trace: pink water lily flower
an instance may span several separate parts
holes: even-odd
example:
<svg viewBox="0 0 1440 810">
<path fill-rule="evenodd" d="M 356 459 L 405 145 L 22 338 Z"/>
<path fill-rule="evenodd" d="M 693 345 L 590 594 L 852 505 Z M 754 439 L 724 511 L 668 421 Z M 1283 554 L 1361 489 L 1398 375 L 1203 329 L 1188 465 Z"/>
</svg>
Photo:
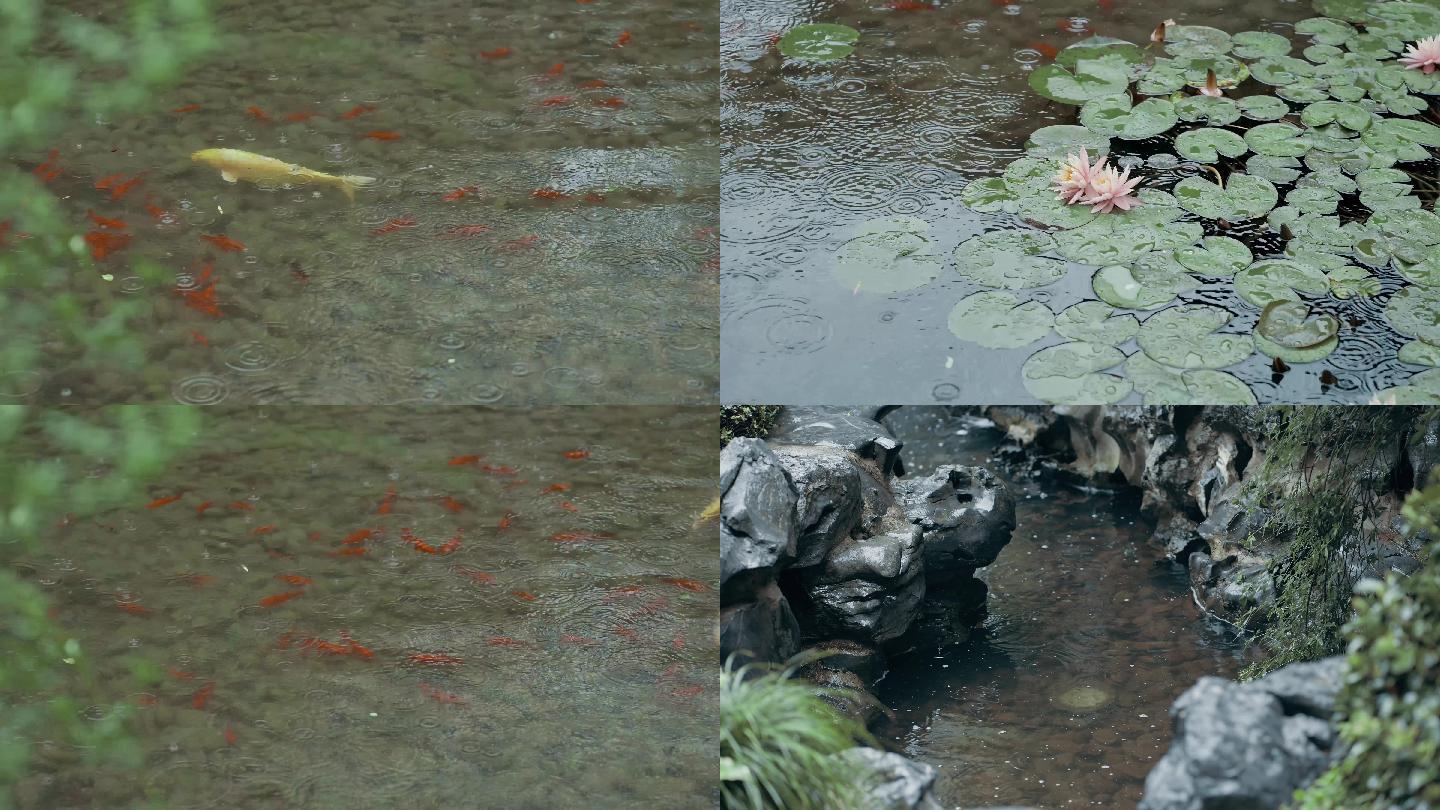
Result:
<svg viewBox="0 0 1440 810">
<path fill-rule="evenodd" d="M 1092 178 L 1105 169 L 1106 158 L 1102 156 L 1092 166 L 1088 161 L 1088 153 L 1083 147 L 1078 155 L 1070 154 L 1055 178 L 1055 189 L 1058 193 L 1058 198 L 1069 204 L 1073 204 L 1081 200 L 1089 191 Z"/>
<path fill-rule="evenodd" d="M 1423 70 L 1426 74 L 1433 73 L 1440 65 L 1440 34 L 1419 40 L 1415 45 L 1411 45 L 1402 56 L 1400 61 L 1406 68 Z"/>
<path fill-rule="evenodd" d="M 1140 182 L 1141 178 L 1130 178 L 1130 168 L 1125 169 L 1123 175 L 1112 168 L 1107 168 L 1091 179 L 1089 192 L 1083 197 L 1082 202 L 1093 206 L 1092 211 L 1096 213 L 1108 213 L 1115 209 L 1127 211 L 1141 202 L 1133 193 Z"/>
</svg>

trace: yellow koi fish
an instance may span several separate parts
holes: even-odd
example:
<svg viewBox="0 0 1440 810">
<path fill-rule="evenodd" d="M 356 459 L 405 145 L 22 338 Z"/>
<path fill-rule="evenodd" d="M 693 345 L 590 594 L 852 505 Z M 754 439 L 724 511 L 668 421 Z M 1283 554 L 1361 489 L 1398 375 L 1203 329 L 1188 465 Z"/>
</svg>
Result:
<svg viewBox="0 0 1440 810">
<path fill-rule="evenodd" d="M 356 189 L 369 187 L 377 182 L 374 178 L 355 175 L 337 176 L 316 171 L 261 155 L 240 150 L 227 148 L 213 148 L 196 151 L 191 156 L 193 161 L 206 164 L 219 170 L 224 181 L 232 183 L 242 179 L 254 182 L 264 181 L 296 185 L 319 184 L 336 186 L 353 202 Z"/>
<path fill-rule="evenodd" d="M 718 496 L 696 517 L 695 524 L 697 527 L 707 522 L 718 520 L 720 513 L 721 502 Z"/>
</svg>

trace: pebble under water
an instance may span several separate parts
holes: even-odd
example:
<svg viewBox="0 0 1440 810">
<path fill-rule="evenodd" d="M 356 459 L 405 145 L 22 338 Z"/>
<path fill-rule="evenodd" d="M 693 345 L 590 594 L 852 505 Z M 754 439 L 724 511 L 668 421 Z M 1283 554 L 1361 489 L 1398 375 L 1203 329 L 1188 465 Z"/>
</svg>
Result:
<svg viewBox="0 0 1440 810">
<path fill-rule="evenodd" d="M 1129 499 L 1011 480 L 1017 499 L 1017 530 L 997 561 L 976 574 L 989 585 L 988 618 L 968 643 L 951 651 L 916 650 L 894 660 L 876 692 L 897 716 L 881 737 L 898 751 L 940 768 L 937 797 L 946 807 L 1014 804 L 1041 807 L 1134 807 L 1146 776 L 1172 741 L 1168 706 L 1201 675 L 1234 676 L 1241 664 L 1239 644 L 1224 629 L 1206 620 L 1192 601 L 1185 572 L 1150 541 L 1150 531 Z M 912 474 L 923 474 L 940 463 L 980 464 L 1000 437 L 988 423 L 944 414 L 941 408 L 904 408 L 887 419 L 905 445 L 901 455 Z"/>
<path fill-rule="evenodd" d="M 17 571 L 48 593 L 57 623 L 76 635 L 97 676 L 81 716 L 98 723 L 124 701 L 133 708 L 144 765 L 131 772 L 88 764 L 81 750 L 37 738 L 29 773 L 14 791 L 19 808 L 128 807 L 161 798 L 169 808 L 256 807 L 713 807 L 717 564 L 713 526 L 690 525 L 714 494 L 714 409 L 433 409 L 420 416 L 388 409 L 285 408 L 212 411 L 200 441 L 135 503 L 56 527 Z"/>
<path fill-rule="evenodd" d="M 73 280 L 71 288 L 84 307 L 102 309 L 107 298 L 143 298 L 144 373 L 53 363 L 44 373 L 0 378 L 0 401 L 373 404 L 449 402 L 489 404 L 704 403 L 718 391 L 717 288 L 716 26 L 713 6 L 701 0 L 523 4 L 455 2 L 338 4 L 232 0 L 216 4 L 221 45 L 142 112 L 76 124 L 55 139 L 51 191 L 62 198 L 77 231 L 94 227 L 119 247 Z M 352 205 L 335 188 L 228 184 L 215 169 L 191 162 L 191 152 L 211 147 L 242 149 L 325 172 L 378 178 Z M 129 269 L 139 259 L 151 259 L 169 273 L 161 283 L 147 281 Z M 76 12 L 114 23 L 104 4 L 68 3 Z M 28 171 L 48 159 L 43 151 L 6 157 Z M 123 225 L 117 232 L 90 223 L 88 212 Z"/>
</svg>

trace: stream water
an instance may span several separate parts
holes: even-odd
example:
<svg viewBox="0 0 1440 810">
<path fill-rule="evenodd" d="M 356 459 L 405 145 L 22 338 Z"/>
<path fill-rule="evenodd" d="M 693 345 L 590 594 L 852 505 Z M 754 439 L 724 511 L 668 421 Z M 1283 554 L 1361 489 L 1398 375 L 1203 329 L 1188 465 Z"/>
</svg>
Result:
<svg viewBox="0 0 1440 810">
<path fill-rule="evenodd" d="M 145 367 L 140 374 L 63 365 L 17 379 L 0 378 L 0 398 L 107 404 L 120 401 L 358 404 L 434 402 L 491 404 L 706 403 L 717 391 L 718 202 L 715 5 L 705 0 L 520 4 L 450 0 L 341 4 L 227 0 L 216 3 L 221 45 L 145 111 L 110 120 L 79 121 L 53 143 L 59 172 L 49 188 L 65 201 L 75 228 L 102 231 L 86 213 L 122 221 L 129 243 L 70 284 L 79 306 L 99 309 L 110 296 L 144 298 Z M 332 173 L 377 177 L 350 205 L 337 189 L 225 183 L 216 169 L 191 162 L 191 152 L 212 147 L 237 148 Z M 162 284 L 148 283 L 129 268 L 147 258 L 169 271 Z M 113 3 L 71 3 L 75 12 L 114 23 Z M 46 159 L 43 153 L 3 156 L 28 169 Z M 224 235 L 244 250 L 202 239 Z"/>
<path fill-rule="evenodd" d="M 57 528 L 18 570 L 48 593 L 58 622 L 78 638 L 98 677 L 83 717 L 99 721 L 117 700 L 135 705 L 143 768 L 123 772 L 85 764 L 81 751 L 38 739 L 30 773 L 15 793 L 21 808 L 162 806 L 170 808 L 589 807 L 713 807 L 717 564 L 713 526 L 691 525 L 714 492 L 714 409 L 544 409 L 533 411 L 285 408 L 210 413 L 201 440 L 135 503 Z"/>
<path fill-rule="evenodd" d="M 877 694 L 897 714 L 886 738 L 897 750 L 939 767 L 938 797 L 946 807 L 1013 804 L 1040 807 L 1133 807 L 1140 797 L 1145 775 L 1170 746 L 1169 704 L 1201 675 L 1233 676 L 1241 664 L 1239 647 L 1220 629 L 1207 622 L 1192 603 L 1184 569 L 1164 559 L 1130 499 L 1012 481 L 1017 497 L 1017 530 L 997 561 L 977 573 L 989 585 L 989 614 L 982 628 L 963 648 L 943 655 L 920 651 L 895 659 Z M 905 444 L 902 454 L 908 469 L 921 472 L 943 463 L 981 464 L 1000 436 L 989 424 L 937 408 L 903 408 L 887 419 Z"/>
<path fill-rule="evenodd" d="M 1137 2 L 1133 0 L 962 0 L 932 4 L 841 0 L 723 0 L 722 7 L 722 293 L 722 401 L 815 404 L 839 402 L 1035 402 L 1017 370 L 1036 349 L 1064 341 L 1055 334 L 1027 348 L 992 350 L 959 340 L 947 327 L 947 316 L 960 300 L 980 288 L 954 271 L 950 252 L 966 238 L 1015 224 L 1014 216 L 977 214 L 960 203 L 960 191 L 975 178 L 994 177 L 1021 154 L 1029 133 L 1045 125 L 1073 122 L 1074 108 L 1050 102 L 1031 91 L 1026 78 L 1056 50 L 1095 34 L 1144 43 L 1160 20 L 1293 35 L 1294 22 L 1316 15 L 1308 0 Z M 1230 369 L 1263 402 L 1367 401 L 1373 391 L 1400 384 L 1414 371 L 1394 359 L 1402 339 L 1385 326 L 1381 302 L 1373 299 L 1329 304 L 1361 326 L 1330 359 L 1273 378 L 1269 358 L 1258 354 Z M 868 220 L 899 216 L 922 220 L 945 267 L 933 282 L 896 294 L 873 293 L 836 281 L 835 253 Z M 861 32 L 854 52 L 836 62 L 812 63 L 783 58 L 773 45 L 776 34 L 808 22 L 844 24 Z M 1063 279 L 1027 297 L 1058 311 L 1093 296 L 1090 268 L 1072 263 Z M 1260 312 L 1235 296 L 1231 278 L 1205 283 L 1184 300 L 1228 308 L 1241 332 L 1251 330 Z M 1400 278 L 1386 275 L 1379 300 L 1399 287 Z M 1336 376 L 1333 385 L 1320 384 L 1326 368 Z"/>
</svg>

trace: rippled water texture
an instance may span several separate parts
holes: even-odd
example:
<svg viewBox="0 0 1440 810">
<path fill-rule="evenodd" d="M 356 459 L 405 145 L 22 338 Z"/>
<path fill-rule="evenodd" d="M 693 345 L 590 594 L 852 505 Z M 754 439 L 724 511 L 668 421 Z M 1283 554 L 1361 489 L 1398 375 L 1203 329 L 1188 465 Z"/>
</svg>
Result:
<svg viewBox="0 0 1440 810">
<path fill-rule="evenodd" d="M 947 315 L 960 299 L 980 288 L 956 275 L 949 257 L 957 243 L 998 226 L 998 217 L 974 213 L 959 203 L 960 190 L 972 179 L 996 176 L 1019 155 L 1028 133 L 1044 125 L 1072 122 L 1076 109 L 1046 101 L 1026 85 L 1030 69 L 1049 61 L 1041 53 L 1097 34 L 1144 42 L 1161 18 L 1172 17 L 1181 23 L 1291 34 L 1294 22 L 1315 15 L 1309 2 L 1170 2 L 1046 0 L 1010 4 L 973 0 L 940 3 L 934 10 L 897 11 L 880 2 L 777 2 L 773 0 L 725 0 L 722 4 L 722 129 L 726 143 L 722 187 L 722 399 L 731 402 L 1034 402 L 1021 383 L 1020 364 L 1037 349 L 1064 341 L 1056 335 L 1022 349 L 990 350 L 957 339 L 947 328 Z M 1344 313 L 1369 323 L 1325 363 L 1308 364 L 1273 382 L 1269 358 L 1257 354 L 1230 371 L 1247 383 L 1261 401 L 1366 401 L 1373 391 L 1400 384 L 1415 371 L 1394 359 L 1401 340 L 1384 325 L 1381 302 L 1356 299 Z M 866 220 L 896 215 L 915 216 L 930 226 L 929 237 L 946 264 L 935 281 L 911 291 L 888 295 L 859 292 L 837 283 L 830 268 L 836 251 Z M 814 64 L 782 59 L 771 43 L 773 36 L 804 22 L 840 22 L 862 32 L 853 54 L 838 61 Z M 1072 263 L 1065 279 L 1030 296 L 1057 311 L 1091 297 L 1091 267 Z M 1240 312 L 1235 327 L 1251 330 L 1259 314 L 1235 296 L 1228 279 L 1182 297 Z M 1336 375 L 1336 384 L 1323 389 L 1318 378 L 1327 367 Z"/>
<path fill-rule="evenodd" d="M 110 283 L 77 278 L 76 291 L 87 297 L 143 296 L 149 306 L 147 368 L 143 375 L 56 370 L 34 397 L 45 401 L 153 401 L 269 403 L 701 403 L 713 400 L 719 383 L 716 337 L 718 188 L 715 9 L 709 0 L 615 2 L 370 2 L 355 4 L 235 0 L 219 4 L 222 46 L 144 114 L 78 126 L 56 142 L 62 174 L 50 187 L 67 200 L 77 228 L 87 228 L 86 209 L 126 222 L 135 241 L 96 270 L 116 276 Z M 190 163 L 190 152 L 209 147 L 236 147 L 330 173 L 368 175 L 381 181 L 351 204 L 334 188 L 282 189 L 223 183 L 215 169 Z M 136 257 L 152 257 L 175 272 L 174 283 L 150 287 L 124 269 Z M 143 173 L 142 181 L 117 201 L 93 186 L 101 179 Z M 201 288 L 213 280 L 220 311 L 210 314 L 178 294 Z M 200 239 L 222 233 L 246 247 L 230 253 Z M 38 154 L 12 156 L 24 168 L 45 159 Z M 98 14 L 94 3 L 69 3 L 82 14 Z"/>
<path fill-rule="evenodd" d="M 710 807 L 714 802 L 716 546 L 713 527 L 693 528 L 690 523 L 714 494 L 714 411 L 634 408 L 507 410 L 292 409 L 217 413 L 206 422 L 205 438 L 137 503 L 58 530 L 20 570 L 49 593 L 59 622 L 79 636 L 105 684 L 85 716 L 103 716 L 107 701 L 135 700 L 146 765 L 133 774 L 87 768 L 68 749 L 42 744 L 19 795 L 21 807 L 120 807 L 152 794 L 173 807 Z M 154 667 L 158 681 L 144 685 L 129 674 L 135 660 Z M 296 595 L 266 608 L 261 600 L 291 592 Z M 147 503 L 177 494 L 182 498 L 147 509 Z M 374 655 L 354 651 L 343 633 Z"/>
<path fill-rule="evenodd" d="M 1162 559 L 1164 553 L 1149 541 L 1149 528 L 1137 519 L 1134 506 L 1109 497 L 1022 483 L 1017 488 L 1017 531 L 996 562 L 978 573 L 989 585 L 989 615 L 983 630 L 966 645 L 944 656 L 922 651 L 896 660 L 877 693 L 898 715 L 886 738 L 899 750 L 940 767 L 939 797 L 946 806 L 1025 805 L 1040 807 L 1133 807 L 1140 798 L 1144 777 L 1171 743 L 1169 704 L 1202 675 L 1233 676 L 1239 663 L 1234 645 L 1205 623 L 1192 601 L 1183 569 Z M 922 415 L 903 411 L 895 416 L 907 467 L 922 471 L 942 463 L 979 463 L 997 438 L 992 431 L 934 413 Z"/>
</svg>

